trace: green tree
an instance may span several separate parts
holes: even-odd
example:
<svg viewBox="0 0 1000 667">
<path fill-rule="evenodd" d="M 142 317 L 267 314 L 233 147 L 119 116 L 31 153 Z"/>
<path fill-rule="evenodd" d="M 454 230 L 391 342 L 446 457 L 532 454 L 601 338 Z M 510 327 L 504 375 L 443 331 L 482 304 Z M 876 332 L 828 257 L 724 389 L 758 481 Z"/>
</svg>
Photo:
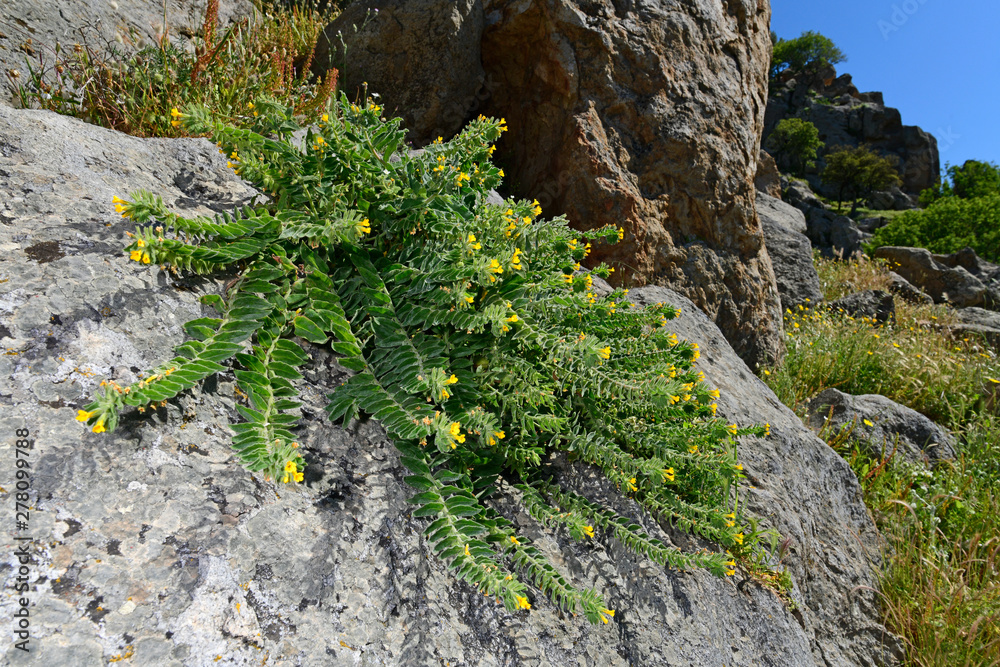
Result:
<svg viewBox="0 0 1000 667">
<path fill-rule="evenodd" d="M 811 31 L 806 31 L 796 38 L 790 40 L 778 39 L 772 32 L 772 40 L 774 45 L 770 71 L 770 80 L 775 80 L 783 71 L 792 70 L 796 72 L 809 72 L 828 64 L 833 65 L 847 60 L 846 55 L 828 38 L 819 33 Z"/>
<path fill-rule="evenodd" d="M 947 178 L 940 181 L 937 185 L 922 192 L 920 196 L 920 201 L 925 207 L 941 199 L 952 196 L 964 199 L 972 199 L 1000 193 L 1000 167 L 994 163 L 972 160 L 968 160 L 961 166 L 948 166 L 946 170 Z"/>
<path fill-rule="evenodd" d="M 803 174 L 805 170 L 817 157 L 817 150 L 825 144 L 819 139 L 819 131 L 813 123 L 799 118 L 788 118 L 780 121 L 768 138 L 766 143 L 767 147 L 782 166 L 790 169 L 799 175 Z"/>
<path fill-rule="evenodd" d="M 823 182 L 838 188 L 838 212 L 842 203 L 849 197 L 852 202 L 850 215 L 855 215 L 860 200 L 869 196 L 875 192 L 899 184 L 900 180 L 896 169 L 897 159 L 893 157 L 882 157 L 865 144 L 857 147 L 835 147 L 826 157 L 826 166 L 821 175 Z"/>
<path fill-rule="evenodd" d="M 887 226 L 877 230 L 871 242 L 871 250 L 883 246 L 902 246 L 926 248 L 936 253 L 952 253 L 970 246 L 984 259 L 994 262 L 1000 261 L 1000 192 L 973 198 L 950 196 L 930 204 L 926 209 L 909 211 L 892 220 Z"/>
</svg>

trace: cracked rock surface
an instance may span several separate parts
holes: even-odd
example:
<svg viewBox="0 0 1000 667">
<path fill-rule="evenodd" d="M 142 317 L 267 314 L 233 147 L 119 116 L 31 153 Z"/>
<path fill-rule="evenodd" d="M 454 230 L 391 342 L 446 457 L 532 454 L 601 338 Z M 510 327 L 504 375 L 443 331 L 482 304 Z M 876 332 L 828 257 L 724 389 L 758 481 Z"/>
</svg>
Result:
<svg viewBox="0 0 1000 667">
<path fill-rule="evenodd" d="M 197 297 L 220 290 L 226 279 L 179 277 L 130 261 L 122 251 L 130 225 L 115 214 L 110 199 L 145 187 L 163 196 L 168 206 L 189 214 L 223 210 L 248 201 L 254 192 L 225 168 L 225 160 L 207 140 L 141 140 L 45 112 L 16 111 L 0 104 L 0 434 L 4 460 L 12 467 L 14 429 L 27 428 L 31 439 L 30 589 L 33 654 L 5 645 L 2 664 L 86 667 L 116 661 L 147 666 L 286 665 L 872 665 L 893 663 L 897 644 L 879 623 L 873 568 L 880 562 L 877 536 L 851 471 L 752 375 L 712 323 L 680 296 L 658 287 L 632 291 L 637 303 L 669 300 L 684 306 L 684 315 L 670 327 L 702 346 L 700 367 L 721 391 L 720 413 L 737 422 L 768 421 L 773 429 L 768 440 L 745 439 L 740 452 L 749 479 L 743 493 L 748 511 L 792 539 L 786 562 L 795 580 L 795 612 L 743 573 L 722 580 L 704 572 L 676 573 L 631 555 L 605 535 L 582 544 L 533 524 L 506 490 L 496 502 L 574 582 L 599 589 L 617 612 L 614 623 L 597 627 L 559 612 L 535 593 L 531 612 L 510 613 L 452 577 L 421 539 L 424 520 L 410 518 L 403 468 L 380 426 L 370 420 L 336 428 L 324 418 L 325 395 L 347 375 L 327 349 L 311 347 L 312 360 L 299 384 L 304 404 L 300 439 L 308 465 L 303 490 L 280 489 L 239 467 L 230 450 L 228 422 L 236 417 L 233 377 L 223 372 L 152 413 L 127 413 L 116 433 L 95 435 L 73 419 L 104 378 L 124 384 L 170 355 L 186 320 L 203 314 Z M 588 495 L 636 517 L 635 506 L 581 467 L 563 464 L 563 476 Z M 640 519 L 652 535 L 687 548 L 699 547 L 692 539 Z M 5 582 L 15 570 L 13 531 L 7 528 L 0 568 Z M 17 601 L 10 595 L 0 598 L 0 625 L 10 628 Z M 12 506 L 9 486 L 0 497 Z"/>
</svg>

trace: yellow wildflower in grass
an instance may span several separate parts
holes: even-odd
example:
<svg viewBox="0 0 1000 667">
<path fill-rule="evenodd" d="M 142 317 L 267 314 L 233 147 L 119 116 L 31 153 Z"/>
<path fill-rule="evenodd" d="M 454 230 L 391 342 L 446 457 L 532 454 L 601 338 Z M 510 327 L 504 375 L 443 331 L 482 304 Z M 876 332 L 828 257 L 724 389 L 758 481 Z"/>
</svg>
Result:
<svg viewBox="0 0 1000 667">
<path fill-rule="evenodd" d="M 691 445 L 688 449 L 689 453 L 693 455 L 698 453 L 699 450 L 698 445 Z"/>
<path fill-rule="evenodd" d="M 633 477 L 628 481 L 626 486 L 629 490 L 633 492 L 637 491 L 637 489 L 636 478 Z"/>
<path fill-rule="evenodd" d="M 988 381 L 994 384 L 1000 384 L 1000 380 L 990 377 L 986 379 L 988 380 Z"/>
<path fill-rule="evenodd" d="M 80 422 L 85 422 L 92 418 L 96 412 L 88 412 L 83 410 L 79 410 L 77 415 L 76 420 Z"/>
<path fill-rule="evenodd" d="M 600 357 L 606 360 L 610 358 L 611 353 L 611 349 L 608 345 L 607 347 L 601 349 L 598 353 Z"/>
<path fill-rule="evenodd" d="M 590 538 L 594 538 L 594 530 L 592 526 L 587 525 L 583 527 L 583 531 L 586 536 Z"/>
<path fill-rule="evenodd" d="M 285 472 L 294 473 L 297 471 L 297 466 L 295 462 L 290 460 L 285 463 L 284 470 Z"/>
<path fill-rule="evenodd" d="M 469 304 L 473 304 L 474 302 L 474 297 L 470 296 L 466 296 L 465 299 L 465 301 Z"/>
<path fill-rule="evenodd" d="M 328 114 L 324 113 L 321 117 L 321 122 L 328 122 L 329 118 Z"/>
<path fill-rule="evenodd" d="M 675 481 L 675 470 L 671 467 L 662 471 L 664 478 L 664 482 L 671 482 Z"/>
<path fill-rule="evenodd" d="M 304 479 L 304 473 L 300 472 L 296 472 L 298 473 L 294 473 L 294 481 L 297 482 L 302 482 Z"/>
<path fill-rule="evenodd" d="M 717 389 L 713 389 L 709 391 L 709 395 L 710 397 L 718 399 L 720 396 L 720 391 Z"/>
<path fill-rule="evenodd" d="M 138 250 L 134 250 L 130 252 L 130 260 L 138 262 L 142 260 L 142 251 Z"/>
<path fill-rule="evenodd" d="M 467 242 L 471 247 L 472 250 L 480 250 L 482 246 L 477 241 L 475 235 L 470 233 L 467 238 Z"/>
<path fill-rule="evenodd" d="M 622 241 L 624 237 L 624 229 L 619 227 L 618 232 L 618 241 Z"/>
<path fill-rule="evenodd" d="M 143 253 L 141 259 L 142 263 L 145 264 L 149 264 L 151 261 L 150 255 L 147 253 Z"/>
<path fill-rule="evenodd" d="M 572 285 L 574 281 L 574 277 L 571 273 L 570 275 L 565 275 L 564 278 L 567 284 Z"/>
<path fill-rule="evenodd" d="M 863 420 L 863 421 L 865 425 L 870 426 L 868 427 L 873 427 L 874 425 L 870 420 L 866 419 Z"/>
<path fill-rule="evenodd" d="M 744 467 L 743 469 L 743 465 L 738 463 L 735 467 L 735 469 L 739 471 L 743 471 Z"/>
<path fill-rule="evenodd" d="M 727 426 L 727 429 L 730 434 L 734 436 L 737 434 L 738 430 L 738 426 L 735 424 L 731 424 Z"/>
<path fill-rule="evenodd" d="M 512 544 L 516 545 L 520 545 L 521 544 L 517 539 L 517 538 L 513 536 L 509 536 L 511 537 L 509 538 Z"/>
<path fill-rule="evenodd" d="M 518 314 L 514 313 L 505 321 L 515 323 L 519 321 Z"/>
<path fill-rule="evenodd" d="M 730 513 L 723 516 L 726 520 L 726 527 L 735 527 L 735 517 L 736 517 L 735 513 Z"/>
<path fill-rule="evenodd" d="M 523 596 L 515 596 L 517 603 L 519 608 L 524 609 L 530 609 L 531 605 L 527 598 Z"/>
<path fill-rule="evenodd" d="M 602 609 L 600 613 L 600 618 L 604 624 L 609 624 L 609 618 L 614 617 L 615 611 L 611 609 Z"/>
<path fill-rule="evenodd" d="M 765 436 L 769 436 L 770 434 L 770 427 L 769 423 L 766 423 L 765 426 Z"/>
<path fill-rule="evenodd" d="M 355 229 L 359 236 L 365 234 L 371 234 L 371 228 L 369 219 L 366 218 L 361 221 L 355 225 Z"/>
<path fill-rule="evenodd" d="M 494 434 L 497 438 L 501 440 L 505 438 L 505 433 L 502 429 L 498 431 L 494 432 Z"/>
<path fill-rule="evenodd" d="M 464 552 L 466 556 L 471 556 L 468 544 L 466 544 L 464 548 Z"/>
<path fill-rule="evenodd" d="M 441 397 L 440 395 L 441 400 L 446 400 L 450 397 L 450 393 L 446 390 L 443 389 L 441 392 Z"/>
<path fill-rule="evenodd" d="M 735 575 L 735 568 L 736 564 L 734 559 L 726 562 L 728 568 L 725 572 L 726 576 L 731 576 Z"/>
<path fill-rule="evenodd" d="M 94 425 L 91 430 L 95 433 L 100 433 L 105 432 L 104 417 L 102 416 Z"/>
<path fill-rule="evenodd" d="M 446 385 L 450 385 L 455 384 L 459 381 L 456 375 L 452 374 L 449 378 L 444 381 L 445 386 Z"/>
<path fill-rule="evenodd" d="M 503 274 L 503 268 L 496 259 L 492 259 L 490 263 L 488 270 L 493 273 L 499 274 Z"/>
<path fill-rule="evenodd" d="M 733 536 L 734 540 L 737 544 L 742 545 L 744 540 L 744 534 L 741 532 Z"/>
<path fill-rule="evenodd" d="M 538 217 L 542 214 L 542 208 L 536 198 L 532 203 L 533 206 L 532 211 L 535 216 Z"/>
</svg>

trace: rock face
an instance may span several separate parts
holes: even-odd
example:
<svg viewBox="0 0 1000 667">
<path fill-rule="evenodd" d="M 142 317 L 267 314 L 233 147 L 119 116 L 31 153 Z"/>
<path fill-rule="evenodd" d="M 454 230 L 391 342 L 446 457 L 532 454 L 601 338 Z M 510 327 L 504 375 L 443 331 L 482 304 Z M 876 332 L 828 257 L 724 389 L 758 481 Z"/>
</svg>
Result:
<svg viewBox="0 0 1000 667">
<path fill-rule="evenodd" d="M 755 175 L 755 186 L 757 190 L 771 197 L 778 199 L 782 199 L 782 192 L 781 175 L 775 162 L 772 156 L 762 149 L 759 153 L 757 171 Z"/>
<path fill-rule="evenodd" d="M 813 260 L 811 243 L 804 233 L 806 227 L 804 215 L 797 209 L 758 191 L 757 196 L 757 209 L 764 230 L 766 247 L 773 264 L 782 309 L 792 309 L 801 304 L 817 305 L 824 299 L 820 283 Z"/>
<path fill-rule="evenodd" d="M 340 69 L 340 86 L 353 100 L 367 82 L 369 92 L 379 94 L 388 116 L 402 116 L 410 140 L 422 146 L 441 136 L 449 138 L 461 129 L 477 107 L 484 76 L 480 55 L 480 45 L 484 23 L 483 7 L 480 0 L 377 0 L 350 4 L 325 31 L 318 44 L 313 70 L 321 74 L 331 66 Z M 368 10 L 376 10 L 378 15 L 365 23 Z M 338 32 L 347 45 L 346 61 Z"/>
<path fill-rule="evenodd" d="M 898 404 L 883 396 L 873 395 L 852 396 L 833 389 L 827 389 L 811 400 L 808 407 L 808 424 L 817 431 L 826 426 L 830 434 L 836 433 L 845 426 L 854 426 L 850 440 L 859 444 L 871 457 L 884 457 L 890 455 L 896 447 L 896 454 L 911 463 L 932 462 L 954 458 L 954 439 L 946 430 L 918 412 Z"/>
<path fill-rule="evenodd" d="M 982 307 L 993 310 L 1000 310 L 1000 267 L 979 259 L 971 248 L 948 255 L 936 255 L 925 249 L 890 246 L 877 248 L 874 254 L 876 258 L 886 259 L 894 271 L 932 297 L 935 303 L 947 303 L 957 308 Z"/>
<path fill-rule="evenodd" d="M 866 290 L 845 296 L 830 303 L 829 308 L 833 311 L 846 313 L 858 319 L 866 318 L 874 324 L 883 325 L 895 322 L 895 302 L 892 294 L 879 290 Z"/>
<path fill-rule="evenodd" d="M 337 428 L 324 419 L 325 395 L 347 376 L 327 349 L 314 347 L 300 387 L 305 408 L 300 440 L 309 467 L 302 492 L 280 489 L 239 467 L 230 451 L 228 421 L 236 417 L 233 377 L 226 371 L 152 414 L 129 414 L 114 435 L 94 435 L 73 419 L 105 377 L 124 383 L 161 360 L 183 339 L 182 323 L 203 313 L 197 296 L 221 291 L 226 278 L 181 278 L 127 260 L 122 251 L 128 226 L 112 211 L 111 198 L 142 187 L 162 195 L 168 205 L 188 214 L 227 209 L 253 195 L 206 140 L 139 140 L 44 112 L 14 111 L 0 104 L 0 245 L 4 253 L 0 299 L 2 403 L 0 423 L 6 434 L 27 428 L 31 442 L 31 631 L 36 653 L 27 655 L 6 644 L 4 664 L 79 667 L 130 657 L 135 665 L 211 667 L 219 654 L 230 664 L 257 664 L 268 654 L 276 664 L 493 665 L 880 665 L 899 658 L 898 643 L 879 625 L 873 568 L 880 566 L 878 537 L 847 464 L 807 430 L 741 362 L 716 327 L 681 296 L 657 287 L 632 292 L 638 303 L 667 300 L 685 307 L 672 329 L 701 345 L 700 367 L 721 393 L 719 413 L 736 422 L 768 421 L 773 435 L 739 445 L 749 484 L 741 493 L 749 511 L 791 539 L 786 562 L 795 580 L 796 612 L 741 574 L 721 580 L 703 572 L 673 573 L 631 556 L 604 536 L 581 545 L 537 526 L 510 505 L 511 492 L 502 488 L 497 503 L 575 580 L 603 591 L 618 612 L 612 625 L 596 627 L 559 613 L 541 595 L 532 595 L 533 610 L 512 615 L 450 576 L 421 539 L 424 521 L 410 517 L 403 468 L 380 426 L 372 421 Z M 574 473 L 584 491 L 631 515 L 635 507 L 579 467 Z M 691 539 L 643 520 L 651 536 L 691 547 Z M 0 622 L 11 628 L 15 596 L 0 598 Z M 0 569 L 18 566 L 10 544 Z"/>
<path fill-rule="evenodd" d="M 7 74 L 11 69 L 20 72 L 19 82 L 26 83 L 27 75 L 25 60 L 27 55 L 37 70 L 39 57 L 52 67 L 56 42 L 69 49 L 76 43 L 83 43 L 78 27 L 90 26 L 85 32 L 88 42 L 94 45 L 134 34 L 134 41 L 141 45 L 152 45 L 162 30 L 165 10 L 169 37 L 176 39 L 195 33 L 202 25 L 206 3 L 187 0 L 166 0 L 166 6 L 159 0 L 119 0 L 115 2 L 92 2 L 85 0 L 32 0 L 28 2 L 4 2 L 0 18 L 0 102 L 10 104 L 14 97 Z M 253 3 L 248 0 L 221 0 L 219 16 L 221 25 L 252 15 Z"/>
<path fill-rule="evenodd" d="M 888 275 L 890 279 L 889 291 L 910 303 L 928 305 L 933 303 L 933 299 L 927 294 L 913 285 L 897 273 L 890 271 Z"/>
<path fill-rule="evenodd" d="M 971 339 L 977 338 L 983 340 L 987 345 L 1000 352 L 1000 313 L 974 307 L 970 307 L 954 312 L 960 323 L 949 326 L 950 333 L 956 338 Z"/>
<path fill-rule="evenodd" d="M 769 58 L 769 3 L 633 3 L 563 0 L 486 0 L 487 23 L 482 52 L 490 97 L 486 113 L 506 119 L 511 131 L 496 152 L 518 194 L 539 199 L 547 215 L 565 213 L 575 227 L 590 228 L 611 224 L 625 228 L 625 242 L 596 251 L 591 259 L 615 265 L 615 282 L 666 284 L 689 297 L 717 323 L 743 359 L 753 366 L 779 356 L 782 323 L 772 269 L 754 207 L 754 182 L 766 95 L 766 74 Z"/>
<path fill-rule="evenodd" d="M 765 139 L 782 119 L 796 117 L 812 122 L 817 128 L 827 150 L 839 145 L 856 146 L 865 142 L 880 153 L 897 158 L 904 192 L 917 196 L 923 190 L 937 184 L 940 176 L 940 162 L 936 138 L 918 127 L 902 125 L 899 110 L 885 106 L 881 93 L 860 93 L 847 73 L 837 78 L 834 67 L 828 67 L 812 76 L 800 75 L 773 86 L 768 100 L 764 135 Z M 821 156 L 816 165 L 817 174 L 825 164 Z M 821 187 L 817 178 L 814 187 Z"/>
<path fill-rule="evenodd" d="M 814 247 L 820 251 L 825 257 L 849 259 L 863 253 L 863 243 L 870 238 L 871 234 L 861 229 L 852 219 L 831 210 L 816 195 L 806 182 L 781 177 L 784 188 L 785 200 L 804 214 L 806 223 L 805 233 Z"/>
</svg>

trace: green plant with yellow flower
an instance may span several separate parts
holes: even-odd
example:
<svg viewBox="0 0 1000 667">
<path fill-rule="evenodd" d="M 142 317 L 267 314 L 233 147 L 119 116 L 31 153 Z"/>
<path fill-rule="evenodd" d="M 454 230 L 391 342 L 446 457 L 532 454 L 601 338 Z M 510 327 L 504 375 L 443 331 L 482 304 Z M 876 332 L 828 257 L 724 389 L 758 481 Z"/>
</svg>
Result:
<svg viewBox="0 0 1000 667">
<path fill-rule="evenodd" d="M 581 540 L 610 537 L 661 564 L 681 569 L 705 568 L 719 576 L 735 574 L 735 555 L 750 563 L 768 534 L 749 538 L 737 506 L 737 437 L 765 435 L 766 426 L 737 427 L 714 418 L 718 394 L 693 367 L 700 351 L 661 328 L 680 311 L 668 305 L 625 307 L 623 289 L 599 299 L 592 293 L 593 277 L 611 273 L 604 264 L 580 273 L 592 243 L 618 243 L 624 230 L 610 227 L 582 233 L 571 230 L 564 219 L 543 220 L 538 202 L 485 203 L 502 176 L 489 160 L 504 123 L 480 117 L 450 142 L 435 142 L 420 156 L 406 153 L 398 120 L 385 121 L 374 104 L 351 105 L 343 98 L 294 144 L 292 111 L 270 102 L 258 103 L 262 133 L 233 127 L 196 106 L 175 114 L 189 132 L 211 134 L 239 172 L 270 199 L 214 218 L 186 218 L 169 211 L 159 197 L 143 191 L 113 203 L 136 225 L 125 251 L 132 260 L 190 271 L 233 275 L 224 293 L 202 299 L 216 312 L 186 324 L 190 336 L 173 357 L 128 388 L 111 383 L 79 416 L 98 432 L 115 430 L 121 411 L 168 400 L 233 362 L 236 383 L 244 396 L 232 446 L 245 466 L 281 484 L 301 483 L 306 465 L 294 436 L 300 415 L 296 384 L 309 357 L 303 342 L 329 346 L 353 375 L 330 395 L 329 417 L 345 424 L 363 413 L 378 419 L 395 442 L 413 488 L 414 516 L 427 518 L 426 540 L 454 574 L 513 610 L 530 608 L 530 583 L 562 609 L 604 623 L 614 615 L 596 592 L 575 586 L 489 502 L 500 486 L 515 489 L 532 518 Z M 648 535 L 640 526 L 560 482 L 553 460 L 560 457 L 591 465 L 656 519 L 721 545 L 720 552 L 680 550 Z"/>
</svg>

